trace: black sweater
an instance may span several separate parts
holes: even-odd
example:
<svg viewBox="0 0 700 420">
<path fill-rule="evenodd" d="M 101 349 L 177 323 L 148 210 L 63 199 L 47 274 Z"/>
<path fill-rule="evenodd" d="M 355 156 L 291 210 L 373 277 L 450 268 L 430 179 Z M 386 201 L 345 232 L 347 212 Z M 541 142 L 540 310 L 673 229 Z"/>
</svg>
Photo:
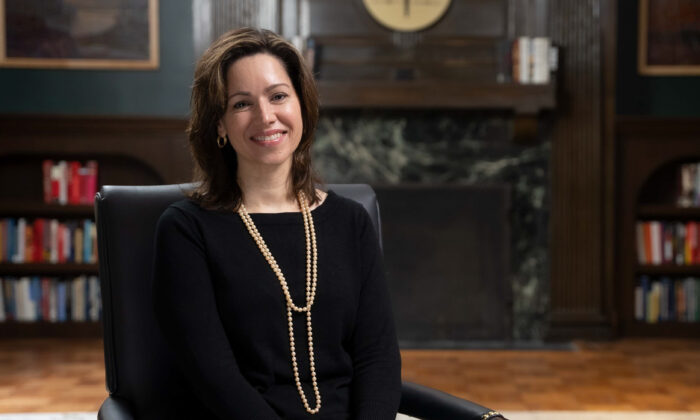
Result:
<svg viewBox="0 0 700 420">
<path fill-rule="evenodd" d="M 306 412 L 296 388 L 291 362 L 285 300 L 279 281 L 236 213 L 204 210 L 191 200 L 175 202 L 161 215 L 156 232 L 153 293 L 156 314 L 163 332 L 196 397 L 220 419 L 233 420 L 243 419 L 394 420 L 400 399 L 400 357 L 387 287 L 384 277 L 378 242 L 369 216 L 360 204 L 329 191 L 324 203 L 312 211 L 316 231 L 318 255 L 318 284 L 312 316 L 316 373 L 322 401 L 321 411 L 313 416 Z M 300 212 L 250 215 L 284 274 L 294 303 L 305 307 L 306 258 L 303 220 Z M 296 354 L 302 385 L 311 409 L 316 406 L 310 375 L 305 314 L 293 312 Z"/>
</svg>

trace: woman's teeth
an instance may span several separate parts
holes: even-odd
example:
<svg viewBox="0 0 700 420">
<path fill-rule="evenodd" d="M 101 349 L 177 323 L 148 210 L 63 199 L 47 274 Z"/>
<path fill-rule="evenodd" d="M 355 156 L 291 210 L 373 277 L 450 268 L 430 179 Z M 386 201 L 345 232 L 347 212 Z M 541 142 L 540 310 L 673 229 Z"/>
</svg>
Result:
<svg viewBox="0 0 700 420">
<path fill-rule="evenodd" d="M 272 141 L 278 140 L 282 133 L 275 133 L 275 134 L 268 136 L 259 136 L 253 137 L 253 140 L 261 142 Z"/>
</svg>

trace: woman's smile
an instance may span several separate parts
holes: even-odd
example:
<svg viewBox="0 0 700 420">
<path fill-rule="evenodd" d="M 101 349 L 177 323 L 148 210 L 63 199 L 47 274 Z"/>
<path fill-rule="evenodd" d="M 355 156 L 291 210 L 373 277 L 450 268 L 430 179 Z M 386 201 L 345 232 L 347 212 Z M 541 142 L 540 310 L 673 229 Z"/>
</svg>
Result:
<svg viewBox="0 0 700 420">
<path fill-rule="evenodd" d="M 250 137 L 250 139 L 259 145 L 265 147 L 277 145 L 283 141 L 287 138 L 287 131 L 283 130 L 268 130 L 264 132 L 264 133 Z"/>
</svg>

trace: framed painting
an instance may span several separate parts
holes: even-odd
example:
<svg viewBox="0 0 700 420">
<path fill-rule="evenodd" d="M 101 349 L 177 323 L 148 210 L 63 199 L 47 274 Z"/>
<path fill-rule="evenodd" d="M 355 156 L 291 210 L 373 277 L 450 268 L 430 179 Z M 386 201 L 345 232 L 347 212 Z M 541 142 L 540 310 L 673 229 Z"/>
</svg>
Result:
<svg viewBox="0 0 700 420">
<path fill-rule="evenodd" d="M 159 65 L 158 38 L 158 0 L 0 0 L 0 67 L 36 68 L 95 69 L 148 70 L 157 69 Z"/>
<path fill-rule="evenodd" d="M 700 75 L 700 0 L 639 0 L 639 15 L 638 68 L 640 74 L 647 75 L 671 76 L 676 75 Z"/>
</svg>

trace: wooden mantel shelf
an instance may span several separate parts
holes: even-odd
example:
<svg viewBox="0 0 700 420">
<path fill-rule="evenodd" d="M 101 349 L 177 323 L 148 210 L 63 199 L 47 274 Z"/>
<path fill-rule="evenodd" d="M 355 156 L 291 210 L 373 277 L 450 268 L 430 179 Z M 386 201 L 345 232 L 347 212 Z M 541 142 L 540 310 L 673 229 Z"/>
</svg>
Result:
<svg viewBox="0 0 700 420">
<path fill-rule="evenodd" d="M 553 109 L 556 105 L 556 89 L 554 83 L 543 85 L 527 85 L 511 83 L 474 84 L 449 81 L 326 81 L 320 80 L 318 86 L 322 108 L 358 108 L 362 107 L 385 108 L 443 108 L 513 110 L 516 114 L 527 115 L 537 114 L 540 110 Z"/>
</svg>

